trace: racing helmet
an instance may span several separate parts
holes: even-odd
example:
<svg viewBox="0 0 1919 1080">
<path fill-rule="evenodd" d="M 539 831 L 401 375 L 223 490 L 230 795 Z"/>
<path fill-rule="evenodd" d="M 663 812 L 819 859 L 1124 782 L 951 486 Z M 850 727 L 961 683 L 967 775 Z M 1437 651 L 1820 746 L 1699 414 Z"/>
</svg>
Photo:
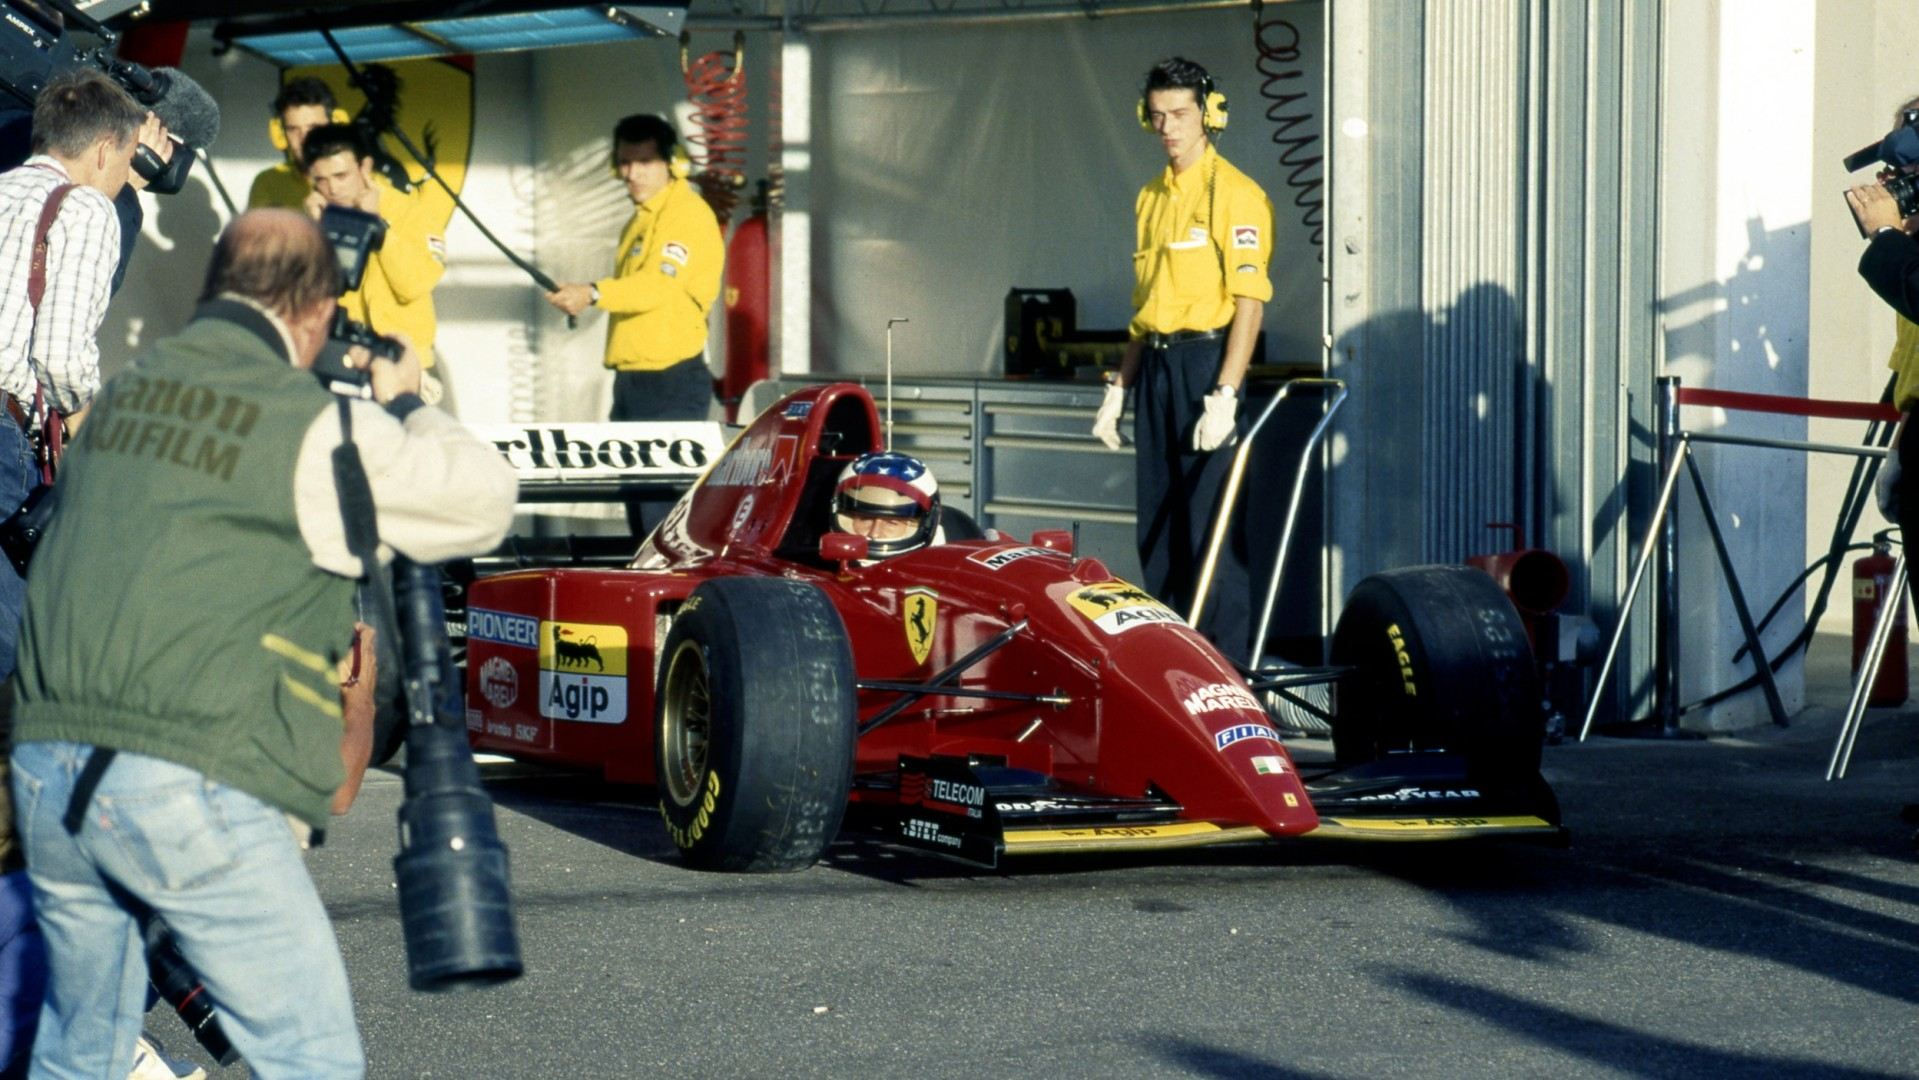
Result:
<svg viewBox="0 0 1919 1080">
<path fill-rule="evenodd" d="M 887 451 L 865 454 L 850 462 L 840 473 L 832 503 L 836 527 L 841 531 L 869 537 L 868 553 L 876 558 L 886 558 L 922 548 L 932 541 L 940 524 L 938 485 L 931 471 L 918 459 L 902 453 Z"/>
</svg>

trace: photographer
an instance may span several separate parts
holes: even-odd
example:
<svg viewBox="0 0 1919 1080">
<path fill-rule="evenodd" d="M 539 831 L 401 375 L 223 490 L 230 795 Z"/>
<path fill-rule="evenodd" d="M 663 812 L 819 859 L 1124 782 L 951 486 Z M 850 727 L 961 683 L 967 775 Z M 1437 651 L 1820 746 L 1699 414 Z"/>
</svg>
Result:
<svg viewBox="0 0 1919 1080">
<path fill-rule="evenodd" d="M 358 128 L 336 124 L 316 128 L 306 135 L 303 144 L 306 173 L 314 189 L 303 202 L 306 212 L 317 221 L 328 206 L 344 207 L 379 217 L 385 224 L 385 235 L 367 265 L 360 287 L 342 296 L 340 302 L 352 319 L 366 324 L 376 333 L 387 336 L 404 335 L 415 345 L 427 370 L 423 395 L 430 404 L 439 402 L 444 387 L 431 373 L 435 363 L 433 344 L 437 324 L 432 292 L 444 273 L 444 238 L 432 232 L 417 198 L 397 190 L 374 171 L 372 150 Z"/>
<path fill-rule="evenodd" d="M 1905 416 L 1909 427 L 1915 405 L 1919 405 L 1919 370 L 1915 370 L 1908 329 L 1919 317 L 1919 242 L 1913 235 L 1919 231 L 1919 215 L 1904 217 L 1896 200 L 1883 184 L 1875 183 L 1851 188 L 1845 195 L 1860 229 L 1871 238 L 1858 266 L 1862 278 L 1901 316 L 1898 343 L 1888 364 L 1895 370 L 1894 404 Z M 1898 521 L 1902 536 L 1919 536 L 1919 438 L 1902 431 L 1885 471 L 1882 489 L 1890 491 L 1890 501 L 1882 497 L 1881 504 Z"/>
<path fill-rule="evenodd" d="M 100 383 L 97 331 L 103 318 L 121 248 L 120 224 L 112 200 L 128 183 L 137 136 L 152 118 L 123 90 L 101 73 L 82 69 L 55 78 L 37 99 L 33 114 L 33 158 L 0 176 L 0 411 L 0 518 L 13 514 L 35 482 L 34 451 L 29 442 L 40 409 L 54 409 L 76 426 Z M 10 673 L 24 584 L 9 564 L 0 570 L 0 674 Z M 46 244 L 38 274 L 34 268 L 35 248 Z"/>
<path fill-rule="evenodd" d="M 149 909 L 163 918 L 206 987 L 232 1043 L 258 1076 L 360 1076 L 365 1069 L 343 964 L 288 819 L 319 827 L 348 778 L 336 665 L 360 567 L 349 551 L 330 455 L 342 442 L 342 411 L 367 474 L 382 541 L 420 563 L 490 550 L 509 527 L 516 493 L 513 472 L 492 448 L 419 399 L 418 354 L 372 363 L 372 402 L 341 404 L 306 373 L 327 337 L 340 273 L 321 231 L 295 213 L 263 209 L 236 218 L 217 243 L 199 311 L 180 335 L 157 342 L 105 388 L 61 475 L 61 510 L 36 553 L 21 644 L 13 783 L 37 906 L 52 962 L 47 1016 L 34 1049 L 35 1073 L 107 1076 L 130 1055 L 143 1010 L 146 978 L 135 914 Z"/>
</svg>

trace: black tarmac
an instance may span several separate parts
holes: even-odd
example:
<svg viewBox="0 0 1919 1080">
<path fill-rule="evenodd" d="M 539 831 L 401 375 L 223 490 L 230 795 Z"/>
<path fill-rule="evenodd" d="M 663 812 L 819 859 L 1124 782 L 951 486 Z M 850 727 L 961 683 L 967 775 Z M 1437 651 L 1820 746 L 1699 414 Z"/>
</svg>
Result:
<svg viewBox="0 0 1919 1080">
<path fill-rule="evenodd" d="M 527 975 L 506 987 L 440 997 L 408 991 L 391 868 L 399 778 L 381 772 L 311 864 L 348 960 L 373 1077 L 1093 1077 L 1346 1078 L 1377 1077 L 1886 1077 L 1919 1075 L 1919 867 L 1901 805 L 1919 801 L 1919 711 L 1873 710 L 1846 781 L 1823 780 L 1843 689 L 1828 678 L 1791 727 L 1687 743 L 1605 738 L 1547 748 L 1545 770 L 1561 798 L 1572 844 L 1339 845 L 1307 841 L 1146 857 L 1023 863 L 994 874 L 896 852 L 858 834 L 844 834 L 821 864 L 803 873 L 745 877 L 692 872 L 676 862 L 648 793 L 509 765 L 483 766 L 510 847 Z M 175 1019 L 155 1012 L 149 1026 L 178 1051 L 191 1042 Z"/>
</svg>

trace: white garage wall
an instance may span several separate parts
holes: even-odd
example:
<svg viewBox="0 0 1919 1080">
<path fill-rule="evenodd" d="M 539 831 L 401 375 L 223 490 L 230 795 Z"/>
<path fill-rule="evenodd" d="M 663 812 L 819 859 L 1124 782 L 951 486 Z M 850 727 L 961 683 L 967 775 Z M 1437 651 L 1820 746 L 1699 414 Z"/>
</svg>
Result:
<svg viewBox="0 0 1919 1080">
<path fill-rule="evenodd" d="M 1207 66 L 1229 98 L 1232 123 L 1220 145 L 1225 156 L 1262 185 L 1276 205 L 1275 301 L 1267 307 L 1268 359 L 1318 363 L 1320 344 L 1320 265 L 1284 182 L 1261 88 L 1253 20 L 1247 11 L 1212 11 L 1153 17 L 1046 22 L 1019 26 L 942 26 L 813 36 L 813 368 L 820 371 L 871 372 L 882 367 L 886 318 L 902 314 L 913 322 L 894 331 L 898 369 L 915 374 L 996 374 L 1002 367 L 1003 298 L 1010 287 L 1066 287 L 1076 295 L 1081 329 L 1119 329 L 1130 316 L 1133 205 L 1138 189 L 1166 163 L 1157 141 L 1139 129 L 1134 111 L 1143 75 L 1158 60 L 1177 53 Z M 1293 3 L 1269 12 L 1299 24 L 1305 52 L 1288 90 L 1310 90 L 1305 109 L 1322 114 L 1319 5 Z"/>
<path fill-rule="evenodd" d="M 1079 299 L 1082 328 L 1120 328 L 1129 315 L 1131 211 L 1137 189 L 1164 164 L 1157 143 L 1137 128 L 1133 105 L 1144 70 L 1166 55 L 1183 54 L 1212 68 L 1234 106 L 1223 152 L 1264 186 L 1276 204 L 1275 301 L 1266 309 L 1270 356 L 1313 363 L 1319 355 L 1320 265 L 1286 187 L 1261 88 L 1253 20 L 1238 11 L 984 27 L 934 27 L 814 34 L 816 118 L 813 191 L 816 370 L 876 371 L 887 315 L 911 316 L 898 338 L 901 370 L 922 374 L 991 374 L 1000 370 L 1003 297 L 1010 286 L 1070 287 Z M 684 98 L 677 42 L 658 40 L 477 58 L 475 147 L 467 200 L 497 234 L 559 280 L 590 280 L 611 271 L 613 245 L 631 207 L 604 165 L 612 122 L 629 112 L 662 111 Z M 449 271 L 438 290 L 439 340 L 461 416 L 474 421 L 603 417 L 611 389 L 601 362 L 605 320 L 591 311 L 570 331 L 519 273 L 458 214 L 448 232 Z M 214 236 L 230 217 L 199 168 L 183 194 L 148 200 L 149 220 L 127 284 L 110 308 L 102 339 L 107 371 L 119 370 L 151 337 L 178 329 L 191 311 Z M 278 86 L 274 66 L 237 49 L 215 58 L 208 35 L 195 33 L 182 64 L 222 105 L 224 124 L 214 161 L 232 196 L 242 202 L 253 175 L 278 159 L 266 136 L 267 105 Z M 764 176 L 776 71 L 774 34 L 754 33 L 745 43 L 753 123 L 749 175 Z M 1301 73 L 1279 87 L 1310 96 L 1292 111 L 1321 112 L 1319 5 L 1304 2 L 1279 13 L 1299 26 L 1303 58 L 1267 69 Z M 699 33 L 693 50 L 730 48 L 730 34 Z M 716 333 L 711 357 L 717 371 L 723 346 Z M 1317 118 L 1291 132 L 1318 131 Z"/>
</svg>

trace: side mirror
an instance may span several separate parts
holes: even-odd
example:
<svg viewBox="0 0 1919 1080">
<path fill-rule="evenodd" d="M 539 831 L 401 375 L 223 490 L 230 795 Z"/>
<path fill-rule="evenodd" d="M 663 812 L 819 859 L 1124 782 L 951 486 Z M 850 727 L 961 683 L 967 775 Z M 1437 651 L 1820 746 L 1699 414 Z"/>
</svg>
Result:
<svg viewBox="0 0 1919 1080">
<path fill-rule="evenodd" d="M 1073 533 L 1068 530 L 1039 530 L 1032 535 L 1032 544 L 1037 547 L 1070 554 L 1074 552 Z"/>
<path fill-rule="evenodd" d="M 863 561 L 869 557 L 869 538 L 843 532 L 832 532 L 823 536 L 820 543 L 820 555 L 823 560 L 839 565 L 843 571 L 848 563 Z"/>
</svg>

